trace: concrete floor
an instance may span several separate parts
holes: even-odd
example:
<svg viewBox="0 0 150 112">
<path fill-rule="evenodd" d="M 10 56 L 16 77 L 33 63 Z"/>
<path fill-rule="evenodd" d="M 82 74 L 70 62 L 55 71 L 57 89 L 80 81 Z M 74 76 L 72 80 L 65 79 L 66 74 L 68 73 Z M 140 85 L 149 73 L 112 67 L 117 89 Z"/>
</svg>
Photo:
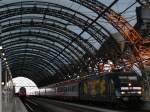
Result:
<svg viewBox="0 0 150 112">
<path fill-rule="evenodd" d="M 3 109 L 2 107 L 3 111 L 1 112 L 28 112 L 25 107 L 21 101 L 18 97 L 14 97 L 10 99 L 6 98 L 7 99 L 3 98 Z"/>
</svg>

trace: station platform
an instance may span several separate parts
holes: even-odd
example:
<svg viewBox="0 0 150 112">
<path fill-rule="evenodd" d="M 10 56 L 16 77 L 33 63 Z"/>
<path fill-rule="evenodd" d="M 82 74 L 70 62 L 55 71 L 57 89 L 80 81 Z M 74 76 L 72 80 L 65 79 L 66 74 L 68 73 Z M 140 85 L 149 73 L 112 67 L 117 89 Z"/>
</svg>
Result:
<svg viewBox="0 0 150 112">
<path fill-rule="evenodd" d="M 17 97 L 13 97 L 11 101 L 11 102 L 8 103 L 6 98 L 6 100 L 3 100 L 3 103 L 2 112 L 28 112 L 21 100 Z"/>
</svg>

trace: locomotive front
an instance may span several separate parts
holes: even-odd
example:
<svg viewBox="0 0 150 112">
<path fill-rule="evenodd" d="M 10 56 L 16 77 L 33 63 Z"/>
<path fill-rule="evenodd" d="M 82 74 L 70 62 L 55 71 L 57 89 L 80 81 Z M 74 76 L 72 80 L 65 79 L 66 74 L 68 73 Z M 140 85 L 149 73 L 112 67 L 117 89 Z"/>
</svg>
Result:
<svg viewBox="0 0 150 112">
<path fill-rule="evenodd" d="M 136 76 L 138 75 L 134 73 L 131 74 L 127 74 L 121 75 L 119 76 L 120 82 L 120 91 L 121 95 L 120 95 L 122 100 L 125 101 L 137 101 L 141 100 L 141 99 L 143 95 L 143 91 L 144 93 L 142 85 L 140 78 L 141 77 Z"/>
</svg>

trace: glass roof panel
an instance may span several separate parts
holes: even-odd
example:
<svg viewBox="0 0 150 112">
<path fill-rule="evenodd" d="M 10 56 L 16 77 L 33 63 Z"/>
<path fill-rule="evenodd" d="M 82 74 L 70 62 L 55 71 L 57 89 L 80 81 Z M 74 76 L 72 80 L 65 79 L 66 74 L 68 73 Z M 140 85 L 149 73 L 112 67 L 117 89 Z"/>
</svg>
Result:
<svg viewBox="0 0 150 112">
<path fill-rule="evenodd" d="M 66 7 L 70 8 L 79 12 L 81 12 L 89 17 L 93 18 L 94 19 L 97 15 L 90 10 L 84 7 L 69 0 L 42 0 L 42 2 L 49 2 L 65 6 Z M 136 0 L 120 0 L 111 8 L 114 10 L 118 12 L 122 12 L 123 11 L 128 7 L 133 4 Z M 135 7 L 140 5 L 137 3 L 130 8 L 124 13 L 122 13 L 124 14 L 122 15 L 126 17 L 124 18 L 129 17 L 129 15 L 135 16 Z M 97 0 L 101 2 L 107 6 L 108 6 L 115 0 Z M 14 0 L 2 0 L 0 5 L 8 4 L 9 3 L 13 3 L 14 1 Z M 27 1 L 34 1 L 32 0 L 15 0 L 16 1 L 14 2 Z M 39 0 L 34 0 L 35 2 Z M 46 9 L 46 6 L 45 7 Z"/>
<path fill-rule="evenodd" d="M 0 11 L 2 11 L 0 15 L 5 19 L 0 19 L 0 22 L 2 26 L 2 31 L 3 31 L 1 35 L 2 39 L 2 44 L 6 44 L 5 47 L 10 48 L 17 48 L 26 50 L 29 49 L 31 51 L 19 53 L 28 57 L 27 55 L 43 57 L 39 54 L 35 52 L 43 53 L 44 57 L 43 62 L 49 60 L 53 59 L 51 65 L 52 69 L 48 72 L 52 73 L 56 73 L 55 69 L 57 70 L 62 69 L 66 69 L 60 68 L 66 64 L 71 64 L 75 62 L 80 58 L 82 58 L 84 54 L 88 53 L 92 53 L 100 48 L 102 43 L 111 35 L 108 34 L 118 32 L 110 23 L 101 17 L 92 25 L 89 26 L 91 27 L 86 29 L 87 25 L 93 22 L 91 21 L 95 19 L 99 15 L 86 7 L 85 7 L 80 4 L 73 2 L 70 0 L 41 0 L 43 1 L 37 0 L 1 0 L 0 2 L 0 6 L 11 3 L 16 2 L 20 2 L 15 7 L 15 3 L 10 7 L 1 8 Z M 120 0 L 111 8 L 120 14 L 126 19 L 133 25 L 136 23 L 136 18 L 135 9 L 139 4 L 134 0 Z M 97 0 L 108 6 L 115 0 Z M 28 34 L 32 33 L 31 36 L 19 36 L 18 33 L 24 33 Z M 22 11 L 27 11 L 27 13 L 23 12 L 16 12 L 22 10 L 21 7 L 26 9 Z M 46 50 L 54 53 L 48 53 L 47 57 L 45 52 L 43 51 Z M 106 31 L 100 26 L 98 24 L 102 25 L 108 32 Z M 53 37 L 53 40 L 48 41 L 47 38 L 52 39 Z M 32 12 L 33 8 L 33 6 L 36 10 Z M 36 26 L 30 22 L 35 22 Z M 35 32 L 36 33 L 35 37 L 32 36 Z M 56 13 L 52 12 L 56 9 Z M 19 8 L 13 11 L 14 8 Z M 80 42 L 79 45 L 75 42 Z M 23 24 L 16 24 L 20 22 Z M 31 48 L 36 48 L 37 46 L 37 50 Z M 33 13 L 40 13 L 38 14 L 32 14 Z M 38 34 L 43 36 L 39 37 Z M 70 46 L 71 43 L 74 47 Z M 34 1 L 29 3 L 28 1 Z M 59 7 L 63 5 L 65 7 Z M 47 7 L 50 10 L 46 10 Z M 8 17 L 7 14 L 11 14 Z M 49 4 L 44 2 L 49 2 Z M 39 7 L 41 9 L 36 9 Z M 73 19 L 76 17 L 78 19 Z M 14 36 L 18 36 L 17 38 Z M 82 33 L 80 32 L 85 31 Z M 8 40 L 5 39 L 12 39 Z M 31 10 L 31 14 L 30 13 Z"/>
</svg>

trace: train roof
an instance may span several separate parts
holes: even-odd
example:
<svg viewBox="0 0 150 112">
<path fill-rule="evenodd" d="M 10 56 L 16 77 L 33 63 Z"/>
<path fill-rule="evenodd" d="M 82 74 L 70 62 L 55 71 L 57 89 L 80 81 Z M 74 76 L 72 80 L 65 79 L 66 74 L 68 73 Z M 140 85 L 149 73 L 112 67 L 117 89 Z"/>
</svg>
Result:
<svg viewBox="0 0 150 112">
<path fill-rule="evenodd" d="M 57 85 L 58 86 L 59 85 L 71 83 L 76 83 L 82 80 L 96 78 L 105 76 L 109 76 L 107 77 L 112 76 L 112 77 L 115 76 L 122 75 L 127 76 L 131 76 L 135 75 L 133 76 L 137 75 L 136 76 L 138 75 L 134 72 L 107 72 L 105 73 L 101 73 L 97 75 L 94 73 L 89 74 L 91 75 L 84 76 L 77 79 L 73 79 L 59 82 L 60 83 L 56 83 L 48 86 L 49 87 L 53 87 Z"/>
</svg>

